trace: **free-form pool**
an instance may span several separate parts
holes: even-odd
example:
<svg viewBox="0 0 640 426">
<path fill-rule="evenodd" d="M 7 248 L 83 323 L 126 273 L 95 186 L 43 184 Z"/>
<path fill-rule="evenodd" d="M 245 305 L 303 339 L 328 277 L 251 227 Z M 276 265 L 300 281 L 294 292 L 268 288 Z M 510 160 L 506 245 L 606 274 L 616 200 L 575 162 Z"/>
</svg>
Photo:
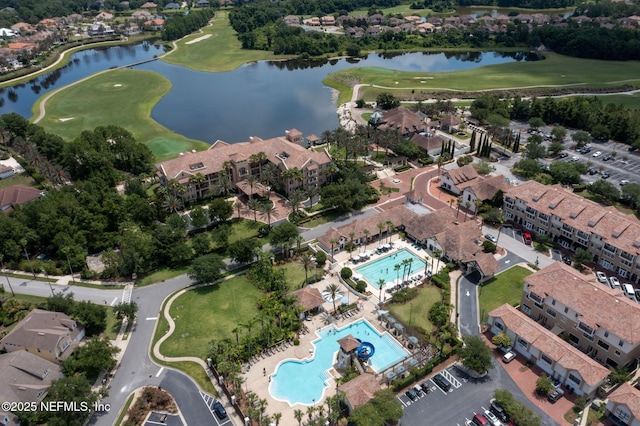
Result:
<svg viewBox="0 0 640 426">
<path fill-rule="evenodd" d="M 331 376 L 329 372 L 336 360 L 335 356 L 339 348 L 338 340 L 350 334 L 364 342 L 370 342 L 375 348 L 375 353 L 370 359 L 370 366 L 377 372 L 381 372 L 407 357 L 411 354 L 388 333 L 380 334 L 364 319 L 341 328 L 333 326 L 326 327 L 318 332 L 319 338 L 313 342 L 315 349 L 312 359 L 300 361 L 296 360 L 286 360 L 280 363 L 272 376 L 269 391 L 275 399 L 285 401 L 291 405 L 298 404 L 311 405 L 320 401 L 323 397 L 324 389 L 329 386 L 325 383 Z"/>
<path fill-rule="evenodd" d="M 424 275 L 425 263 L 422 259 L 407 249 L 403 249 L 385 256 L 356 269 L 356 273 L 361 275 L 368 283 L 377 288 L 380 288 L 379 280 L 383 280 L 385 284 L 389 282 L 396 282 L 396 280 L 401 279 L 403 274 L 403 267 L 402 262 L 406 259 L 412 259 L 410 272 L 409 276 L 420 274 Z M 395 265 L 401 265 L 397 271 Z M 408 266 L 405 274 L 409 271 Z"/>
</svg>

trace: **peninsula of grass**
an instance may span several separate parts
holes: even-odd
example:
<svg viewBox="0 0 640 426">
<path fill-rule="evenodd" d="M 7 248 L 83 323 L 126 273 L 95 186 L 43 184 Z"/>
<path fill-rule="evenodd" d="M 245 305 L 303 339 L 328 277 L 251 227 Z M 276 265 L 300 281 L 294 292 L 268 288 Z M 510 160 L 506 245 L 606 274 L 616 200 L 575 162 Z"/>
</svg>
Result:
<svg viewBox="0 0 640 426">
<path fill-rule="evenodd" d="M 352 97 L 352 86 L 356 83 L 372 85 L 377 87 L 364 87 L 360 89 L 359 97 L 369 101 L 374 100 L 377 93 L 384 91 L 399 93 L 446 91 L 484 91 L 502 89 L 527 89 L 564 87 L 580 89 L 591 88 L 613 88 L 628 85 L 640 86 L 640 62 L 607 61 L 577 58 L 548 53 L 544 60 L 529 62 L 516 62 L 478 67 L 474 69 L 451 72 L 406 72 L 374 67 L 365 67 L 340 70 L 329 75 L 323 82 L 327 85 L 341 91 L 339 103 L 347 102 Z"/>
<path fill-rule="evenodd" d="M 524 278 L 532 273 L 532 271 L 521 266 L 515 266 L 508 269 L 482 284 L 478 291 L 479 295 L 479 304 L 481 321 L 485 322 L 490 311 L 506 303 L 515 306 L 520 302 L 522 293 L 524 286 Z"/>
<path fill-rule="evenodd" d="M 226 72 L 234 70 L 244 64 L 264 60 L 277 60 L 289 58 L 292 56 L 276 55 L 268 51 L 243 49 L 235 31 L 230 25 L 227 12 L 223 11 L 218 11 L 211 25 L 202 28 L 202 32 L 195 33 L 176 42 L 177 48 L 160 58 L 165 62 L 193 69 L 198 71 L 213 72 Z"/>
<path fill-rule="evenodd" d="M 167 357 L 192 356 L 205 358 L 210 347 L 211 340 L 230 339 L 235 342 L 234 329 L 238 328 L 240 337 L 247 334 L 247 330 L 239 325 L 255 317 L 258 312 L 256 305 L 257 301 L 264 296 L 263 292 L 251 284 L 243 274 L 214 285 L 192 289 L 183 294 L 173 301 L 169 312 L 175 323 L 175 329 L 170 337 L 164 341 L 160 348 L 160 352 Z M 162 335 L 167 331 L 159 323 L 157 337 Z M 258 332 L 259 326 L 253 326 L 252 333 Z"/>
<path fill-rule="evenodd" d="M 147 145 L 158 161 L 174 157 L 179 153 L 185 151 L 206 149 L 209 145 L 203 142 L 187 138 L 171 131 L 151 118 L 151 110 L 155 105 L 171 88 L 170 81 L 157 73 L 142 70 L 120 69 L 99 73 L 64 88 L 52 94 L 41 97 L 33 106 L 34 117 L 38 115 L 41 103 L 45 102 L 45 116 L 37 123 L 48 132 L 56 134 L 67 140 L 74 140 L 82 131 L 100 126 L 115 125 L 125 128 L 133 134 L 136 140 Z"/>
<path fill-rule="evenodd" d="M 429 310 L 434 304 L 441 301 L 441 290 L 434 286 L 425 286 L 419 289 L 418 296 L 409 302 L 402 304 L 391 304 L 387 305 L 389 310 L 395 318 L 419 331 L 423 334 L 423 338 L 428 339 L 435 326 L 429 321 Z"/>
</svg>

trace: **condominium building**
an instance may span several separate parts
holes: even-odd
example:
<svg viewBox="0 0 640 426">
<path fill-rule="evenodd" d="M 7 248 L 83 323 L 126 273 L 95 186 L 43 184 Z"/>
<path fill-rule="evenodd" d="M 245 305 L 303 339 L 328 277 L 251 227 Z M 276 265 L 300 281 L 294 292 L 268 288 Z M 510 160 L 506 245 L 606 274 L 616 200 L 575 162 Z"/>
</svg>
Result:
<svg viewBox="0 0 640 426">
<path fill-rule="evenodd" d="M 581 248 L 591 252 L 595 263 L 625 279 L 638 283 L 640 279 L 640 222 L 635 216 L 623 214 L 612 207 L 605 207 L 566 190 L 559 185 L 549 186 L 533 181 L 528 181 L 505 191 L 504 212 L 508 220 L 537 234 L 547 234 L 562 247 L 574 251 Z"/>
<path fill-rule="evenodd" d="M 182 196 L 185 201 L 216 195 L 223 184 L 227 190 L 239 190 L 247 194 L 262 194 L 267 191 L 267 186 L 279 186 L 287 194 L 298 188 L 320 187 L 326 180 L 328 167 L 332 161 L 327 151 L 308 150 L 302 146 L 304 140 L 301 132 L 294 129 L 287 131 L 285 136 L 265 140 L 253 136 L 250 141 L 231 144 L 221 141 L 215 142 L 208 150 L 200 152 L 184 153 L 176 158 L 157 164 L 157 171 L 162 185 L 169 185 L 169 181 L 176 181 L 185 188 Z"/>
<path fill-rule="evenodd" d="M 598 282 L 593 275 L 585 275 L 573 268 L 561 262 L 557 262 L 525 278 L 525 285 L 519 310 L 588 356 L 609 367 L 627 366 L 640 356 L 640 304 L 628 299 L 620 289 L 612 289 L 607 285 Z"/>
</svg>

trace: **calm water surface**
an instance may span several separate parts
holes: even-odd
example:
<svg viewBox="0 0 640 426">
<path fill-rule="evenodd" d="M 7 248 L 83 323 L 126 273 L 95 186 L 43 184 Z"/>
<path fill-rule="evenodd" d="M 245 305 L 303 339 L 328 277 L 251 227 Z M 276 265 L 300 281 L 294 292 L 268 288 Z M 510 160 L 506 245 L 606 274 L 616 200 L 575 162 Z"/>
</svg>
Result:
<svg viewBox="0 0 640 426">
<path fill-rule="evenodd" d="M 135 68 L 155 71 L 169 79 L 173 85 L 172 90 L 153 108 L 152 117 L 167 128 L 191 138 L 212 143 L 219 139 L 231 143 L 248 140 L 251 135 L 267 138 L 283 135 L 286 129 L 296 128 L 306 135 L 315 134 L 320 136 L 323 131 L 338 128 L 335 93 L 321 82 L 330 73 L 347 68 L 370 66 L 406 71 L 438 72 L 471 69 L 479 66 L 525 60 L 525 54 L 519 53 L 472 52 L 468 53 L 412 53 L 397 55 L 384 55 L 372 54 L 359 61 L 345 59 L 309 61 L 261 62 L 245 65 L 231 72 L 221 73 L 200 72 L 158 61 L 149 62 Z M 44 94 L 102 70 L 142 61 L 163 53 L 163 47 L 146 42 L 138 45 L 91 49 L 74 54 L 67 66 L 24 84 L 0 90 L 0 114 L 15 112 L 30 118 L 32 105 Z"/>
</svg>

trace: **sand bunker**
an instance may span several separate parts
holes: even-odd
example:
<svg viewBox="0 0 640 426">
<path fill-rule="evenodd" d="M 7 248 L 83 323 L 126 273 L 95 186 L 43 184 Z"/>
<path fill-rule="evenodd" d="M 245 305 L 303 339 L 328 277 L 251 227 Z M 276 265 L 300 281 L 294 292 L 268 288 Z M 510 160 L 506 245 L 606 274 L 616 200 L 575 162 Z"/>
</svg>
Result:
<svg viewBox="0 0 640 426">
<path fill-rule="evenodd" d="M 122 87 L 122 84 L 114 84 L 114 87 Z"/>
<path fill-rule="evenodd" d="M 64 122 L 69 121 L 74 119 L 74 117 L 70 117 L 66 118 L 60 118 L 59 120 L 60 122 Z"/>
<path fill-rule="evenodd" d="M 207 34 L 197 38 L 184 43 L 187 45 L 199 42 L 208 38 L 211 37 L 211 34 Z"/>
</svg>

